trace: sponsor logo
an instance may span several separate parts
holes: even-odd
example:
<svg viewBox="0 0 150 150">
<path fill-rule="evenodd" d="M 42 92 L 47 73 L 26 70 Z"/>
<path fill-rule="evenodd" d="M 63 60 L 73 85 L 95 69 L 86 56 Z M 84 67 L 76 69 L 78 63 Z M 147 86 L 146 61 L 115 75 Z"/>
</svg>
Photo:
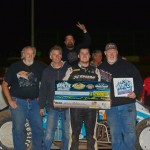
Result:
<svg viewBox="0 0 150 150">
<path fill-rule="evenodd" d="M 67 82 L 61 82 L 57 84 L 57 90 L 65 91 L 66 90 L 70 90 L 71 86 L 72 85 Z"/>
<path fill-rule="evenodd" d="M 104 83 L 99 83 L 95 85 L 95 89 L 96 88 L 99 90 L 103 90 L 108 88 L 108 85 Z"/>
</svg>

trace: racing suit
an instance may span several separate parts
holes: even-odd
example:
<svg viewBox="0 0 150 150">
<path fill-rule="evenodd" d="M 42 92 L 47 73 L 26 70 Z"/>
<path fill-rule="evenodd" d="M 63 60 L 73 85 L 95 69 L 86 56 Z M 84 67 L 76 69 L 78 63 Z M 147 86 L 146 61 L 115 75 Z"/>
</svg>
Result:
<svg viewBox="0 0 150 150">
<path fill-rule="evenodd" d="M 97 118 L 96 117 L 97 111 L 96 109 L 82 108 L 72 108 L 70 109 L 71 113 L 71 121 L 72 133 L 71 146 L 70 150 L 78 150 L 79 142 L 79 136 L 82 126 L 83 121 L 85 126 L 86 131 L 87 147 L 88 150 L 94 150 L 97 148 L 96 135 L 95 137 L 96 122 Z M 76 64 L 78 65 L 72 67 L 72 72 L 73 73 L 69 74 L 68 80 L 71 81 L 99 81 L 100 79 L 100 75 L 99 70 L 97 74 L 96 72 L 98 69 L 93 66 L 89 65 L 88 67 L 84 67 L 79 64 Z M 68 73 L 69 72 L 65 73 L 68 74 Z"/>
</svg>

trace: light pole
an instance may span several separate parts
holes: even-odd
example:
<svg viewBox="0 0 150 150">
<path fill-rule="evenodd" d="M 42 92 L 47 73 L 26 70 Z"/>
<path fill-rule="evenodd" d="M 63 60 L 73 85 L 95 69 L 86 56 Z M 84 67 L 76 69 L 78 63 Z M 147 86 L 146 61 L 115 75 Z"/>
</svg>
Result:
<svg viewBox="0 0 150 150">
<path fill-rule="evenodd" d="M 34 42 L 34 0 L 31 0 L 31 44 L 33 47 L 35 43 Z"/>
</svg>

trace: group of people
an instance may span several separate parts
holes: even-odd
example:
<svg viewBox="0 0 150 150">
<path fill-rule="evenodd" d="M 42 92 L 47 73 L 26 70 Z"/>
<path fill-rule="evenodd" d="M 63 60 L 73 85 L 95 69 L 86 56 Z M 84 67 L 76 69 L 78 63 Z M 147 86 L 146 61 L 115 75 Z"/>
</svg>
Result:
<svg viewBox="0 0 150 150">
<path fill-rule="evenodd" d="M 134 65 L 126 60 L 122 59 L 118 53 L 118 49 L 116 43 L 110 43 L 106 44 L 104 52 L 105 58 L 102 62 L 102 56 L 103 54 L 101 50 L 95 50 L 92 54 L 92 62 L 91 59 L 91 53 L 89 47 L 91 43 L 91 38 L 84 25 L 78 22 L 77 25 L 83 32 L 83 42 L 77 46 L 75 43 L 75 38 L 71 35 L 67 35 L 65 38 L 65 48 L 62 49 L 61 46 L 55 45 L 50 49 L 49 56 L 51 62 L 48 66 L 41 62 L 35 61 L 36 49 L 31 46 L 24 47 L 21 53 L 21 60 L 11 65 L 7 71 L 2 84 L 2 88 L 10 106 L 12 117 L 13 129 L 12 127 L 13 134 L 14 150 L 26 150 L 24 142 L 25 138 L 24 131 L 26 119 L 28 119 L 32 133 L 32 150 L 50 150 L 54 139 L 55 133 L 59 118 L 61 117 L 62 123 L 62 150 L 78 150 L 79 146 L 79 135 L 82 127 L 82 123 L 84 122 L 86 131 L 87 147 L 88 150 L 96 150 L 97 148 L 96 132 L 97 110 L 88 108 L 54 108 L 55 82 L 57 80 L 72 81 L 105 81 L 110 82 L 110 87 L 111 91 L 110 96 L 111 100 L 111 108 L 106 111 L 108 124 L 110 128 L 112 144 L 112 150 L 134 150 L 136 135 L 135 127 L 136 123 L 136 110 L 135 105 L 136 97 L 141 94 L 143 83 L 141 76 L 139 72 Z M 134 91 L 130 92 L 126 97 L 115 97 L 113 81 L 114 78 L 133 78 L 134 86 Z M 44 116 L 44 107 L 48 113 L 47 124 L 45 132 L 43 131 L 42 122 L 42 116 Z"/>
</svg>

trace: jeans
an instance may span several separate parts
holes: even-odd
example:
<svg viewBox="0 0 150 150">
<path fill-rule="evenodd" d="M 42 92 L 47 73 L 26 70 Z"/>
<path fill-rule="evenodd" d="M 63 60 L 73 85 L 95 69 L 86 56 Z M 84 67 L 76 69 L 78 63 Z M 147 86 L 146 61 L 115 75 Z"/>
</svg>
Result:
<svg viewBox="0 0 150 150">
<path fill-rule="evenodd" d="M 70 109 L 66 109 L 61 111 L 55 110 L 57 109 L 50 108 L 48 114 L 46 129 L 44 137 L 44 150 L 50 150 L 50 149 L 52 145 L 52 143 L 54 139 L 56 128 L 57 130 L 58 120 L 61 119 L 62 121 L 62 145 L 61 150 L 68 150 L 69 148 L 70 129 Z"/>
<path fill-rule="evenodd" d="M 43 132 L 42 122 L 42 118 L 40 115 L 39 111 L 39 107 L 37 99 L 33 100 L 24 100 L 19 98 L 13 97 L 17 104 L 17 108 L 15 109 L 14 109 L 10 107 L 11 112 L 12 116 L 12 129 L 14 146 L 14 150 L 25 150 L 27 149 L 25 145 L 25 127 L 26 119 L 28 119 L 31 128 L 32 134 L 32 150 L 42 150 Z"/>
<path fill-rule="evenodd" d="M 135 103 L 130 103 L 132 104 L 127 104 L 113 107 L 109 110 L 106 111 L 108 124 L 110 128 L 112 144 L 112 150 L 134 150 L 136 139 L 136 110 Z"/>
<path fill-rule="evenodd" d="M 72 108 L 71 111 L 71 119 L 72 135 L 72 141 L 70 150 L 78 150 L 79 146 L 79 134 L 80 134 L 83 122 L 84 121 L 85 128 L 86 132 L 87 146 L 87 150 L 95 150 L 97 149 L 96 132 L 96 120 L 97 110 L 95 109 L 88 109 Z"/>
</svg>

